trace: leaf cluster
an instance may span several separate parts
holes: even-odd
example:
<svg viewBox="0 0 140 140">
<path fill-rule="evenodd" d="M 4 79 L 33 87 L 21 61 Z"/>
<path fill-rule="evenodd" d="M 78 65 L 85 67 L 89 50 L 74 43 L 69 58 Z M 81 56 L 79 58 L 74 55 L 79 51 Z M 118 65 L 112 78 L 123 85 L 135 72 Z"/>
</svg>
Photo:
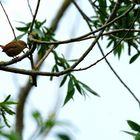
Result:
<svg viewBox="0 0 140 140">
<path fill-rule="evenodd" d="M 99 96 L 98 94 L 87 85 L 84 83 L 76 79 L 76 78 L 73 74 L 69 73 L 68 73 L 66 74 L 65 74 L 60 84 L 60 88 L 61 87 L 67 82 L 65 81 L 69 81 L 67 83 L 67 90 L 66 97 L 64 101 L 64 105 L 69 102 L 72 98 L 73 100 L 73 97 L 77 90 L 82 96 L 86 96 L 87 95 L 87 91 L 93 94 L 94 95 Z M 63 57 L 57 56 L 59 55 L 55 52 L 53 53 L 54 55 L 55 63 L 53 67 L 52 68 L 52 72 L 58 72 L 62 69 L 64 70 L 70 68 L 70 65 L 68 59 L 67 61 L 63 55 Z M 52 77 L 51 75 L 50 80 L 53 80 L 53 76 Z"/>
<path fill-rule="evenodd" d="M 63 86 L 67 79 L 68 79 L 67 90 L 66 99 L 65 97 L 64 105 L 69 101 L 72 99 L 73 99 L 73 97 L 77 90 L 82 96 L 86 96 L 87 95 L 87 91 L 96 96 L 99 96 L 98 93 L 97 93 L 89 87 L 89 86 L 82 82 L 78 80 L 77 80 L 75 76 L 71 74 L 66 74 L 68 75 L 65 75 L 60 84 L 60 87 Z"/>
<path fill-rule="evenodd" d="M 133 10 L 132 10 L 126 15 L 122 18 L 121 18 L 106 28 L 106 32 L 116 30 L 118 30 L 118 31 L 108 35 L 107 38 L 108 41 L 107 48 L 110 47 L 116 48 L 113 51 L 115 56 L 116 55 L 120 58 L 125 46 L 126 48 L 127 46 L 128 55 L 132 55 L 132 50 L 133 48 L 136 52 L 132 58 L 130 58 L 130 63 L 134 62 L 139 56 L 139 46 L 140 40 L 139 42 L 140 34 L 139 32 L 128 32 L 126 37 L 124 39 L 123 37 L 125 36 L 126 32 L 126 31 L 119 32 L 119 30 L 120 29 L 139 29 L 140 27 L 140 18 L 139 16 L 140 12 L 140 8 L 136 6 Z M 109 0 L 108 2 L 105 0 L 98 0 L 100 1 L 96 1 L 93 5 L 95 13 L 94 17 L 93 15 L 92 17 L 91 26 L 95 28 L 100 28 L 105 22 L 112 12 L 114 7 L 115 3 L 113 0 Z M 127 11 L 128 8 L 133 5 L 132 1 L 124 0 L 119 7 L 116 14 L 112 19 L 116 17 L 118 17 Z M 122 40 L 120 44 L 117 43 L 123 38 L 123 41 Z"/>
<path fill-rule="evenodd" d="M 68 78 L 67 94 L 64 103 L 65 105 L 71 98 L 72 100 L 76 90 L 82 95 L 85 96 L 87 91 L 97 96 L 100 96 L 97 93 L 88 86 L 82 82 L 78 80 L 77 80 L 75 76 L 69 73 L 67 73 L 64 77 L 60 84 L 60 87 L 62 87 L 65 83 Z M 54 33 L 43 24 L 47 21 L 44 21 L 42 22 L 36 21 L 34 26 L 33 31 L 37 33 L 39 37 L 36 38 L 39 39 L 43 41 L 55 41 L 54 37 Z M 64 70 L 70 68 L 70 65 L 68 60 L 65 59 L 64 55 L 60 56 L 59 55 L 56 51 L 57 50 L 52 50 L 53 56 L 54 56 L 54 60 L 55 64 L 52 67 L 51 73 L 52 72 L 61 72 L 59 71 Z M 43 56 L 48 48 L 49 48 L 49 45 L 44 47 L 42 44 L 38 44 L 38 53 L 40 57 L 44 57 Z M 25 33 L 22 34 L 25 35 L 23 34 L 28 33 L 29 28 L 31 24 L 32 23 L 30 23 L 25 24 L 24 22 L 25 27 L 17 27 L 18 30 Z M 53 80 L 53 76 L 52 77 L 51 75 L 50 80 Z M 73 62 L 74 61 L 69 61 L 71 62 Z"/>
<path fill-rule="evenodd" d="M 140 125 L 137 123 L 131 120 L 127 120 L 127 122 L 129 126 L 134 132 L 124 131 L 126 133 L 133 136 L 135 140 L 140 140 Z"/>
<path fill-rule="evenodd" d="M 36 35 L 34 37 L 34 38 L 42 41 L 46 41 L 48 42 L 53 41 L 57 41 L 54 38 L 54 34 L 51 29 L 50 29 L 45 26 L 46 20 L 42 21 L 35 20 L 34 26 L 33 27 L 32 34 Z M 16 27 L 17 30 L 23 33 L 21 34 L 17 37 L 19 39 L 26 35 L 28 35 L 28 34 L 30 31 L 30 27 L 32 23 L 30 21 L 29 23 L 19 22 L 21 23 L 25 26 L 20 27 Z M 36 46 L 38 50 L 38 54 L 39 58 L 42 58 L 46 51 L 48 50 L 49 46 L 49 45 L 40 44 L 36 44 Z"/>
<path fill-rule="evenodd" d="M 32 137 L 30 138 L 33 139 L 38 139 L 36 138 L 42 136 L 40 135 L 44 136 L 51 131 L 51 129 L 55 126 L 62 126 L 67 125 L 67 124 L 61 121 L 56 120 L 56 114 L 54 113 L 50 114 L 47 119 L 43 119 L 43 118 L 39 111 L 34 111 L 32 114 L 33 117 L 37 125 L 36 130 L 36 131 Z M 68 134 L 60 132 L 56 132 L 55 136 L 60 140 L 71 140 L 70 136 Z"/>
<path fill-rule="evenodd" d="M 1 118 L 4 122 L 7 127 L 11 127 L 10 126 L 7 119 L 6 115 L 13 115 L 16 113 L 11 109 L 11 105 L 13 105 L 18 104 L 16 102 L 12 101 L 9 100 L 11 96 L 12 95 L 8 95 L 4 101 L 2 102 L 0 102 L 0 116 Z M 1 127 L 2 129 L 2 126 Z"/>
<path fill-rule="evenodd" d="M 20 140 L 20 136 L 14 131 L 7 132 L 5 131 L 0 131 L 0 139 L 1 137 L 6 139 L 7 140 Z"/>
</svg>

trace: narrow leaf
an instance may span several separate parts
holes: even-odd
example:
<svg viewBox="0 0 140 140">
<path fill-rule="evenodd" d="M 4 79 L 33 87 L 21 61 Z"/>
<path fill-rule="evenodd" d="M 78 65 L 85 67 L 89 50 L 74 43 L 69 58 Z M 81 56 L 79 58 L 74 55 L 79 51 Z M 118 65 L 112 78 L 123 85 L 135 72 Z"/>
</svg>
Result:
<svg viewBox="0 0 140 140">
<path fill-rule="evenodd" d="M 17 37 L 18 41 L 19 40 L 25 35 L 27 34 L 25 33 L 22 34 L 18 36 Z"/>
<path fill-rule="evenodd" d="M 26 27 L 16 27 L 16 29 L 22 32 L 26 32 L 26 34 L 29 28 L 28 26 Z"/>
<path fill-rule="evenodd" d="M 140 133 L 137 133 L 135 137 L 135 140 L 140 140 Z"/>
<path fill-rule="evenodd" d="M 7 107 L 8 106 L 3 105 L 2 107 L 4 111 L 10 115 L 12 115 L 16 113 Z"/>
<path fill-rule="evenodd" d="M 132 136 L 136 136 L 136 134 L 132 132 L 126 131 L 122 131 Z"/>
<path fill-rule="evenodd" d="M 82 89 L 77 79 L 74 77 L 74 83 L 76 88 L 81 95 L 83 95 Z"/>
<path fill-rule="evenodd" d="M 64 102 L 64 106 L 70 99 L 72 99 L 75 92 L 75 91 L 72 79 L 70 79 L 68 83 L 68 84 L 67 94 Z"/>
<path fill-rule="evenodd" d="M 5 114 L 4 110 L 0 110 L 2 111 L 1 114 L 5 124 L 6 124 L 7 127 L 11 127 L 10 126 L 6 117 Z"/>
<path fill-rule="evenodd" d="M 99 97 L 100 97 L 98 93 L 97 93 L 88 86 L 80 81 L 79 82 L 83 87 L 84 88 L 91 93 Z"/>
<path fill-rule="evenodd" d="M 135 54 L 130 60 L 129 63 L 130 64 L 132 63 L 139 57 L 140 53 Z"/>
<path fill-rule="evenodd" d="M 11 101 L 7 101 L 5 102 L 1 102 L 0 105 L 7 105 L 18 104 L 17 102 Z"/>
<path fill-rule="evenodd" d="M 4 101 L 4 102 L 8 101 L 11 96 L 12 95 L 8 95 Z"/>
<path fill-rule="evenodd" d="M 127 120 L 128 125 L 130 126 L 132 130 L 139 132 L 140 132 L 140 125 L 135 122 L 131 121 L 132 120 Z"/>
<path fill-rule="evenodd" d="M 60 87 L 62 87 L 66 81 L 68 76 L 69 75 L 65 75 L 63 79 L 60 84 Z"/>
<path fill-rule="evenodd" d="M 62 140 L 71 140 L 69 136 L 65 134 L 57 134 L 58 137 Z"/>
</svg>

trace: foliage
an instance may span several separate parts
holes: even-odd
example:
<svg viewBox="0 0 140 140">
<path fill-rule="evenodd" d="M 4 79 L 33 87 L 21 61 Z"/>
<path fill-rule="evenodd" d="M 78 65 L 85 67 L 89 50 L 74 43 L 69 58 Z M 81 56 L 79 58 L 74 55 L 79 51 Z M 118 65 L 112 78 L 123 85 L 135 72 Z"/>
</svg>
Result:
<svg viewBox="0 0 140 140">
<path fill-rule="evenodd" d="M 10 124 L 9 124 L 6 116 L 9 115 L 15 115 L 15 112 L 11 109 L 11 105 L 14 105 L 18 103 L 15 102 L 10 100 L 11 95 L 8 95 L 4 101 L 2 102 L 0 102 L 0 116 L 1 118 L 4 122 L 7 127 L 10 127 Z M 3 128 L 3 125 L 1 125 L 1 128 Z"/>
<path fill-rule="evenodd" d="M 14 114 L 15 116 L 15 112 L 14 112 L 12 108 L 11 110 L 11 105 L 15 105 L 18 104 L 10 99 L 11 95 L 9 95 L 3 100 L 5 101 L 0 102 L 0 116 L 1 120 L 0 131 L 0 140 L 2 136 L 3 137 L 7 139 L 8 140 L 19 140 L 19 137 L 17 133 L 13 131 L 9 132 L 6 132 L 4 129 L 5 125 L 8 127 L 10 127 L 10 125 L 8 121 L 8 117 L 7 115 L 13 116 Z"/>
<path fill-rule="evenodd" d="M 129 120 L 127 120 L 127 122 L 129 126 L 134 132 L 124 131 L 126 133 L 133 136 L 135 140 L 140 140 L 140 125 L 133 121 Z"/>
<path fill-rule="evenodd" d="M 86 96 L 86 94 L 87 94 L 85 90 L 86 90 L 94 95 L 99 96 L 97 93 L 88 86 L 82 82 L 78 80 L 77 80 L 75 76 L 71 74 L 67 75 L 66 74 L 60 84 L 60 88 L 66 81 L 68 76 L 69 79 L 68 82 L 67 94 L 64 102 L 65 105 L 71 98 L 72 100 L 75 92 L 76 89 L 82 96 Z"/>
<path fill-rule="evenodd" d="M 112 52 L 120 58 L 123 52 L 127 46 L 127 51 L 130 58 L 129 62 L 130 64 L 134 62 L 139 58 L 140 54 L 139 46 L 140 42 L 140 31 L 135 30 L 140 28 L 140 7 L 134 4 L 134 2 L 126 0 L 122 1 L 118 1 L 121 3 L 117 3 L 113 0 L 100 0 L 92 2 L 91 0 L 87 1 L 90 3 L 93 10 L 94 11 L 90 17 L 79 7 L 73 2 L 83 18 L 87 23 L 91 30 L 96 32 L 91 32 L 83 37 L 76 38 L 65 41 L 60 41 L 55 39 L 55 32 L 53 28 L 46 26 L 46 20 L 40 21 L 39 18 L 37 20 L 36 16 L 39 4 L 36 8 L 36 12 L 33 16 L 33 20 L 27 23 L 23 22 L 25 21 L 20 22 L 23 26 L 15 28 L 22 33 L 16 39 L 22 39 L 25 35 L 27 38 L 27 43 L 29 47 L 29 51 L 31 50 L 30 46 L 35 46 L 37 54 L 37 61 L 36 63 L 40 62 L 37 67 L 32 64 L 32 53 L 27 57 L 31 60 L 32 70 L 27 75 L 33 76 L 38 74 L 33 74 L 37 71 L 39 73 L 40 68 L 44 61 L 47 61 L 47 55 L 52 54 L 52 61 L 51 70 L 48 76 L 50 77 L 50 81 L 53 81 L 55 76 L 63 76 L 60 82 L 59 87 L 67 86 L 66 95 L 63 105 L 66 105 L 69 101 L 73 99 L 76 92 L 85 97 L 90 93 L 94 95 L 99 97 L 99 94 L 86 84 L 78 79 L 73 73 L 74 69 L 79 63 L 83 61 L 85 58 L 97 43 L 99 47 L 99 38 L 104 39 L 104 36 L 106 36 L 107 42 L 106 48 L 111 48 L 111 52 L 103 56 L 98 62 L 104 59 Z M 93 41 L 93 43 L 83 54 L 80 58 L 73 61 L 67 60 L 63 53 L 60 55 L 56 48 L 65 42 L 70 43 L 77 41 L 77 42 L 94 37 L 95 45 Z M 50 114 L 47 119 L 44 119 L 39 111 L 35 111 L 32 115 L 36 123 L 37 127 L 35 133 L 35 135 L 30 138 L 35 139 L 38 137 L 46 135 L 51 131 L 53 127 L 64 124 L 61 122 L 57 121 L 55 113 Z M 4 101 L 0 103 L 0 116 L 3 120 L 6 126 L 10 127 L 6 115 L 14 115 L 15 113 L 10 107 L 16 102 L 10 101 L 9 102 L 10 96 L 9 94 Z M 140 125 L 132 121 L 128 120 L 128 124 L 134 132 L 123 131 L 129 134 L 134 136 L 135 140 L 140 140 Z M 3 124 L 0 127 L 0 136 L 7 138 L 9 140 L 18 140 L 20 136 L 16 132 L 12 131 L 8 132 L 3 131 Z M 59 132 L 56 135 L 58 139 L 65 140 L 69 140 L 72 138 L 67 134 Z M 34 40 L 31 40 L 29 37 L 31 33 Z M 63 15 L 58 12 L 58 16 Z M 56 15 L 56 20 L 60 19 Z M 130 10 L 129 9 L 133 6 L 135 7 Z M 99 35 L 93 34 L 99 32 Z M 29 71 L 23 71 L 24 74 Z M 133 49 L 135 53 L 133 55 Z M 94 64 L 90 65 L 94 67 Z M 68 1 L 65 1 L 64 6 L 66 2 Z M 50 48 L 53 46 L 53 49 Z M 40 1 L 38 0 L 38 4 Z M 28 6 L 30 7 L 30 3 Z M 62 8 L 61 7 L 60 12 Z"/>
<path fill-rule="evenodd" d="M 68 78 L 69 78 L 67 89 L 67 95 L 65 99 L 64 104 L 66 104 L 71 98 L 72 100 L 75 93 L 76 89 L 81 95 L 86 96 L 86 90 L 94 95 L 99 96 L 98 94 L 87 85 L 80 81 L 76 79 L 76 77 L 70 73 L 66 73 L 68 74 L 65 74 L 63 79 L 62 80 L 60 84 L 60 87 L 62 87 L 65 83 Z M 57 41 L 56 40 L 54 37 L 55 34 L 51 31 L 52 30 L 48 28 L 44 25 L 46 21 L 47 20 L 41 21 L 43 22 L 39 21 L 36 20 L 35 23 L 33 30 L 37 35 L 37 39 L 40 40 L 49 42 L 53 41 Z M 72 62 L 65 59 L 64 54 L 61 58 L 61 55 L 60 57 L 56 50 L 52 50 L 52 52 L 54 56 L 54 63 L 55 63 L 52 67 L 51 73 L 52 72 L 61 72 L 59 71 L 64 70 L 70 68 L 70 66 L 69 62 Z M 48 45 L 37 44 L 39 58 L 43 57 L 43 56 L 47 50 L 48 50 L 50 46 Z M 21 37 L 29 32 L 30 27 L 31 23 L 24 23 L 25 26 L 23 27 L 17 27 L 17 31 L 18 30 L 24 33 L 20 35 L 19 36 L 18 38 Z M 50 76 L 50 80 L 52 81 L 53 80 L 53 76 Z M 57 48 L 57 45 L 56 46 Z"/>
<path fill-rule="evenodd" d="M 126 48 L 127 45 L 128 47 L 128 54 L 131 55 L 132 48 L 133 49 L 137 51 L 137 55 L 132 56 L 130 63 L 134 62 L 138 57 L 139 49 L 138 50 L 139 42 L 139 37 L 140 33 L 138 32 L 131 32 L 127 33 L 127 36 L 123 39 L 123 42 L 122 42 L 118 45 L 119 40 L 120 41 L 123 38 L 126 33 L 127 32 L 119 32 L 119 29 L 132 29 L 136 29 L 140 27 L 140 16 L 139 18 L 140 9 L 138 6 L 131 11 L 124 17 L 115 22 L 105 29 L 108 31 L 111 30 L 111 31 L 116 30 L 118 29 L 118 32 L 115 32 L 107 36 L 108 43 L 107 47 L 111 47 L 115 48 L 114 50 L 114 54 L 118 56 L 120 58 L 121 55 L 124 49 L 124 43 Z M 93 5 L 95 8 L 96 16 L 93 17 L 93 19 L 92 26 L 98 28 L 102 26 L 102 24 L 104 24 L 107 18 L 111 13 L 113 9 L 115 2 L 110 0 L 108 3 L 106 0 L 99 0 Z M 117 13 L 117 17 L 118 16 L 122 15 L 125 11 L 127 11 L 129 7 L 133 4 L 131 1 L 127 1 L 127 0 L 123 2 L 123 3 L 119 8 Z M 117 45 L 119 47 L 116 47 Z M 134 58 L 136 59 L 133 59 Z"/>
<path fill-rule="evenodd" d="M 3 131 L 1 129 L 0 134 L 0 138 L 5 138 L 7 140 L 20 140 L 20 137 L 16 132 L 12 131 L 9 132 Z"/>
<path fill-rule="evenodd" d="M 55 126 L 59 126 L 61 127 L 65 125 L 66 125 L 68 124 L 57 120 L 56 117 L 56 116 L 55 112 L 50 114 L 47 119 L 44 120 L 40 112 L 38 111 L 34 111 L 32 114 L 33 117 L 37 125 L 36 130 L 32 137 L 29 139 L 33 139 L 33 140 L 37 139 L 37 138 L 42 136 L 42 137 L 46 136 L 49 132 L 50 131 L 51 131 L 54 126 L 57 127 Z M 56 134 L 56 137 L 60 139 L 61 140 L 71 140 L 70 136 L 67 134 L 63 132 L 63 133 L 58 131 Z"/>
</svg>

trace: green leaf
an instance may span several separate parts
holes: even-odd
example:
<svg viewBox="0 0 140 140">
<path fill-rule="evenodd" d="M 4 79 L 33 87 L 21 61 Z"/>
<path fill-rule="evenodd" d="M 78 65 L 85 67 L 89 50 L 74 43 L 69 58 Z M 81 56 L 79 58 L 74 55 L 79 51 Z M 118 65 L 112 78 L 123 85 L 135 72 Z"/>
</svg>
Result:
<svg viewBox="0 0 140 140">
<path fill-rule="evenodd" d="M 74 84 L 76 88 L 81 95 L 83 95 L 82 89 L 77 79 L 73 76 L 73 78 Z"/>
<path fill-rule="evenodd" d="M 5 102 L 1 102 L 0 105 L 8 105 L 19 104 L 17 102 L 11 101 L 7 101 Z"/>
<path fill-rule="evenodd" d="M 50 119 L 46 121 L 45 124 L 45 128 L 51 129 L 55 124 L 55 120 L 51 119 Z"/>
<path fill-rule="evenodd" d="M 41 22 L 36 20 L 35 23 L 35 28 L 38 29 L 44 24 L 45 24 L 46 20 L 45 20 Z"/>
<path fill-rule="evenodd" d="M 16 113 L 7 107 L 9 106 L 3 105 L 1 107 L 4 111 L 5 112 L 9 114 L 10 115 L 14 115 Z"/>
<path fill-rule="evenodd" d="M 60 138 L 60 140 L 71 140 L 69 136 L 66 134 L 57 134 L 58 138 Z"/>
<path fill-rule="evenodd" d="M 19 40 L 28 33 L 24 33 L 16 37 L 17 39 L 18 40 Z"/>
<path fill-rule="evenodd" d="M 114 43 L 114 48 L 115 46 L 116 48 L 114 51 L 114 55 L 118 55 L 118 57 L 119 59 L 124 48 L 124 44 L 122 43 L 117 46 L 117 48 L 116 45 L 118 44 Z"/>
<path fill-rule="evenodd" d="M 10 127 L 10 126 L 6 117 L 5 110 L 1 109 L 1 115 L 6 126 L 9 127 Z"/>
<path fill-rule="evenodd" d="M 64 102 L 64 106 L 70 99 L 73 99 L 73 96 L 75 92 L 75 90 L 72 78 L 71 77 L 68 83 L 68 85 L 67 94 Z"/>
<path fill-rule="evenodd" d="M 18 133 L 17 135 L 17 133 L 13 131 L 9 133 L 5 132 L 7 131 L 2 132 L 4 131 L 0 131 L 0 135 L 5 138 L 7 139 L 5 140 L 20 140 L 20 137 Z"/>
<path fill-rule="evenodd" d="M 112 45 L 113 41 L 113 39 L 111 39 L 108 43 L 106 48 L 110 47 Z"/>
<path fill-rule="evenodd" d="M 106 22 L 105 21 L 105 19 L 107 15 L 106 8 L 107 10 L 106 5 L 107 7 L 106 0 L 100 0 L 98 1 L 99 3 L 99 8 L 98 6 L 99 10 L 98 8 L 99 16 L 99 17 L 102 23 Z"/>
<path fill-rule="evenodd" d="M 29 27 L 28 26 L 26 27 L 16 27 L 16 29 L 22 32 L 26 32 L 27 34 Z"/>
<path fill-rule="evenodd" d="M 132 120 L 127 120 L 128 125 L 130 126 L 132 130 L 139 132 L 140 132 L 140 125 L 135 122 L 131 121 Z"/>
<path fill-rule="evenodd" d="M 100 97 L 98 93 L 97 93 L 88 86 L 80 81 L 79 82 L 83 87 L 84 88 L 91 93 L 99 97 Z"/>
<path fill-rule="evenodd" d="M 132 136 L 136 136 L 136 134 L 132 132 L 126 131 L 122 131 Z"/>
<path fill-rule="evenodd" d="M 8 95 L 4 101 L 0 103 L 0 114 L 6 126 L 10 127 L 10 126 L 6 117 L 7 113 L 9 115 L 14 115 L 15 113 L 15 112 L 11 110 L 9 105 L 16 104 L 18 104 L 12 101 L 7 101 L 10 99 L 11 95 Z"/>
<path fill-rule="evenodd" d="M 59 72 L 59 69 L 57 65 L 55 64 L 52 69 L 51 72 Z M 52 81 L 54 76 L 50 76 L 50 81 Z"/>
<path fill-rule="evenodd" d="M 69 75 L 65 75 L 63 79 L 60 84 L 60 87 L 62 87 L 66 81 L 68 76 Z"/>
<path fill-rule="evenodd" d="M 130 59 L 129 64 L 133 63 L 140 55 L 139 51 L 137 54 L 136 54 Z"/>
<path fill-rule="evenodd" d="M 36 111 L 35 110 L 32 114 L 33 117 L 38 125 L 39 126 L 41 126 L 43 124 L 43 120 L 41 115 L 40 112 Z"/>
<path fill-rule="evenodd" d="M 137 133 L 135 137 L 135 140 L 140 140 L 140 133 Z"/>
<path fill-rule="evenodd" d="M 64 59 L 60 57 L 58 57 L 57 60 L 57 64 L 62 67 L 66 67 L 64 66 L 65 62 Z"/>
<path fill-rule="evenodd" d="M 9 100 L 11 96 L 12 95 L 8 95 L 4 101 L 5 102 Z"/>
</svg>

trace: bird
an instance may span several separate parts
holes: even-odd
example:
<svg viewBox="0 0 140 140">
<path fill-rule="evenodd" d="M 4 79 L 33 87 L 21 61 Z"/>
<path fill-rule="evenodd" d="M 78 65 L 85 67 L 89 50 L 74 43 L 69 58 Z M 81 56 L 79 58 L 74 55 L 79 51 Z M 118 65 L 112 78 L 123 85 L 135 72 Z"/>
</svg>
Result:
<svg viewBox="0 0 140 140">
<path fill-rule="evenodd" d="M 0 45 L 1 49 L 2 47 L 2 52 L 4 52 L 10 57 L 15 57 L 19 54 L 26 48 L 27 48 L 27 45 L 24 41 L 20 40 L 15 40 L 13 41 L 12 41 L 5 45 L 6 46 Z"/>
<path fill-rule="evenodd" d="M 12 41 L 5 45 L 6 46 L 0 45 L 0 46 L 2 49 L 2 51 L 6 53 L 9 57 L 13 57 L 16 58 L 16 56 L 22 52 L 25 48 L 28 48 L 26 43 L 24 41 L 20 40 L 15 40 L 13 41 Z M 32 83 L 35 87 L 36 85 L 37 87 L 36 76 L 32 76 Z"/>
</svg>

